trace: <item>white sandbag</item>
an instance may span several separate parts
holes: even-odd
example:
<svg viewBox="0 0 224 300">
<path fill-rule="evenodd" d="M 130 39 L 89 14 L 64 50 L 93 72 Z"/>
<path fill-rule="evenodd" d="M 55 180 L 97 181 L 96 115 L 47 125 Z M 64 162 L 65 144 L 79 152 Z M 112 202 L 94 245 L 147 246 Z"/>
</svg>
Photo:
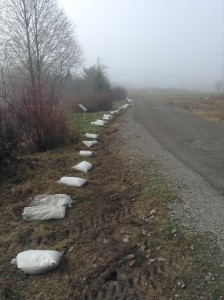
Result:
<svg viewBox="0 0 224 300">
<path fill-rule="evenodd" d="M 92 167 L 92 164 L 86 161 L 82 161 L 82 162 L 73 167 L 72 168 L 78 171 L 88 172 Z"/>
<path fill-rule="evenodd" d="M 42 221 L 50 220 L 55 219 L 61 219 L 65 217 L 66 209 L 66 207 L 64 206 L 34 206 L 30 207 L 25 207 L 22 214 L 24 220 L 29 221 L 37 220 Z"/>
<path fill-rule="evenodd" d="M 102 120 L 96 120 L 95 122 L 91 122 L 92 125 L 103 126 L 106 124 L 106 121 Z"/>
<path fill-rule="evenodd" d="M 21 252 L 10 262 L 13 264 L 17 264 L 17 267 L 23 271 L 24 272 L 32 275 L 44 273 L 54 269 L 58 266 L 61 260 L 62 256 L 63 253 L 58 251 L 50 250 L 28 250 L 26 251 Z"/>
<path fill-rule="evenodd" d="M 115 110 L 113 111 L 109 112 L 112 114 L 120 113 L 119 112 L 119 110 Z"/>
<path fill-rule="evenodd" d="M 82 143 L 88 147 L 90 148 L 91 147 L 99 143 L 98 142 L 98 141 L 95 140 L 91 141 L 83 140 Z"/>
<path fill-rule="evenodd" d="M 87 180 L 82 178 L 76 177 L 63 177 L 57 182 L 60 183 L 75 187 L 80 187 L 84 185 L 87 181 Z"/>
<path fill-rule="evenodd" d="M 108 114 L 104 114 L 103 119 L 104 120 L 110 120 L 112 117 L 112 115 Z"/>
<path fill-rule="evenodd" d="M 127 97 L 126 96 L 126 100 L 130 103 L 133 101 Z"/>
<path fill-rule="evenodd" d="M 93 134 L 87 133 L 84 135 L 88 138 L 98 139 L 96 138 L 98 138 L 98 134 Z"/>
<path fill-rule="evenodd" d="M 126 104 L 124 105 L 119 108 L 120 110 L 123 109 L 127 109 L 129 105 L 130 104 Z"/>
<path fill-rule="evenodd" d="M 32 204 L 35 206 L 60 206 L 71 207 L 72 202 L 73 202 L 69 196 L 65 194 L 56 194 L 54 195 L 38 195 L 34 197 Z"/>
<path fill-rule="evenodd" d="M 83 151 L 83 150 L 79 152 L 80 156 L 84 156 L 89 157 L 94 155 L 94 152 L 90 151 Z"/>
</svg>

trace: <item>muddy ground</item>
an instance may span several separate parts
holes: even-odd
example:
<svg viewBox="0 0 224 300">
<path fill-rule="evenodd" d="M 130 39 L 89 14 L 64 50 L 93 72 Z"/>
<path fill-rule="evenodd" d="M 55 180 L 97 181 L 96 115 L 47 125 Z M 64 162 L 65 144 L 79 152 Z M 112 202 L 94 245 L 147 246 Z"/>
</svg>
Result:
<svg viewBox="0 0 224 300">
<path fill-rule="evenodd" d="M 80 161 L 78 151 L 84 148 L 80 143 L 74 146 L 66 147 L 40 154 L 35 154 L 24 157 L 13 168 L 10 175 L 2 181 L 0 189 L 1 200 L 0 225 L 0 299 L 76 299 L 95 300 L 156 299 L 160 300 L 171 299 L 221 299 L 224 294 L 222 257 L 214 246 L 212 236 L 196 236 L 182 228 L 177 221 L 168 219 L 169 202 L 175 200 L 176 194 L 168 188 L 166 183 L 160 175 L 158 166 L 149 162 L 142 162 L 141 168 L 147 168 L 148 175 L 142 175 L 136 170 L 130 169 L 126 162 L 122 159 L 118 139 L 119 126 L 122 126 L 121 117 L 114 120 L 102 133 L 99 146 L 95 146 L 96 156 L 89 161 L 93 163 L 93 170 L 86 175 L 72 171 L 71 167 Z M 75 202 L 67 212 L 65 220 L 60 221 L 38 222 L 26 222 L 21 219 L 22 208 L 30 203 L 30 197 L 45 193 L 65 193 L 71 196 Z M 61 251 L 73 245 L 73 251 L 65 256 L 56 271 L 36 276 L 26 275 L 9 262 L 19 252 L 29 249 L 52 249 Z M 61 185 L 55 182 L 65 175 L 82 176 L 88 179 L 88 184 L 82 188 L 73 188 Z"/>
</svg>

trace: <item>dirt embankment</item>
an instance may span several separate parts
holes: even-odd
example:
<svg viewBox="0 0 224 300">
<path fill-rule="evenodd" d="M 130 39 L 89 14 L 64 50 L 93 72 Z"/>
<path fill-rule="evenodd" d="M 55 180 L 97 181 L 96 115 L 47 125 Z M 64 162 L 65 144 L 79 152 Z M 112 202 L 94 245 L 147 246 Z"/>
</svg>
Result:
<svg viewBox="0 0 224 300">
<path fill-rule="evenodd" d="M 150 158 L 147 162 L 138 158 L 138 152 L 133 157 L 124 149 L 130 146 L 130 140 L 124 138 L 125 130 L 130 130 L 125 118 L 121 116 L 111 123 L 104 131 L 96 148 L 96 157 L 92 160 L 93 170 L 85 176 L 88 180 L 88 184 L 80 190 L 59 185 L 55 182 L 62 176 L 74 174 L 70 167 L 81 160 L 76 154 L 82 145 L 31 156 L 26 162 L 23 177 L 6 180 L 1 187 L 1 216 L 0 221 L 1 259 L 0 291 L 1 299 L 96 299 L 100 300 L 131 299 L 220 299 L 224 291 L 220 278 L 222 267 L 217 267 L 219 257 L 214 247 L 209 254 L 207 250 L 211 238 L 186 235 L 177 222 L 168 217 L 169 203 L 178 197 L 168 186 L 161 174 L 157 163 Z M 69 210 L 64 220 L 40 223 L 34 222 L 26 223 L 21 219 L 22 208 L 30 202 L 29 198 L 37 193 L 68 193 L 75 201 L 73 207 Z M 66 256 L 55 271 L 37 276 L 26 276 L 13 266 L 8 265 L 10 261 L 18 252 L 28 249 L 56 249 L 61 250 L 72 245 L 74 250 Z M 213 255 L 217 264 L 212 265 Z"/>
</svg>

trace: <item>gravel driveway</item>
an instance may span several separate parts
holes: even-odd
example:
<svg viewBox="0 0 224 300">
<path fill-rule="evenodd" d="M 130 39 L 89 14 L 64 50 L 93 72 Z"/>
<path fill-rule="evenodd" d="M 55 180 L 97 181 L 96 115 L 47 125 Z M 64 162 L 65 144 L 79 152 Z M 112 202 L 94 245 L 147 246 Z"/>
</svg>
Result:
<svg viewBox="0 0 224 300">
<path fill-rule="evenodd" d="M 199 118 L 187 112 L 168 103 L 164 103 L 155 98 L 148 99 L 143 96 L 134 102 L 131 109 L 121 118 L 120 136 L 122 140 L 122 145 L 123 156 L 127 158 L 129 165 L 136 165 L 140 162 L 160 161 L 160 172 L 166 177 L 171 186 L 175 188 L 178 192 L 180 199 L 173 204 L 171 215 L 182 219 L 184 225 L 200 233 L 211 232 L 217 236 L 219 246 L 224 250 L 224 199 L 223 195 L 224 191 L 224 157 L 223 153 L 224 145 L 224 127 L 222 124 L 214 123 Z"/>
</svg>

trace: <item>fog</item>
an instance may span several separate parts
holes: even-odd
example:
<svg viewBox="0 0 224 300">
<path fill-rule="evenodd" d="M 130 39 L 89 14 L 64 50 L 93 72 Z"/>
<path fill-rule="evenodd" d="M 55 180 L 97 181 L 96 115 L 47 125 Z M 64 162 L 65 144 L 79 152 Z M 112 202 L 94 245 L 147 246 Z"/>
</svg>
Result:
<svg viewBox="0 0 224 300">
<path fill-rule="evenodd" d="M 209 90 L 214 88 L 217 81 L 223 78 L 224 69 L 223 64 L 224 45 L 223 40 L 224 19 L 223 14 L 224 9 L 222 0 L 59 0 L 69 18 L 76 24 L 76 32 L 85 54 L 85 65 L 88 66 L 96 62 L 97 58 L 101 57 L 101 62 L 107 66 L 107 72 L 112 82 L 135 88 L 154 86 L 163 87 L 174 87 L 188 89 L 204 89 Z"/>
</svg>

